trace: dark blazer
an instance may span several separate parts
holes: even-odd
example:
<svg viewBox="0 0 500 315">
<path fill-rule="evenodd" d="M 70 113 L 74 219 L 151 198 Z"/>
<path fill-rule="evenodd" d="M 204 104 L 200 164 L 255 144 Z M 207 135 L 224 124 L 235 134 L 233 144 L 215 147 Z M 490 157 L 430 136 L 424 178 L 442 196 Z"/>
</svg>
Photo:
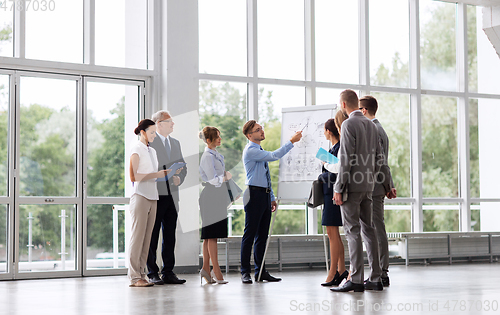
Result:
<svg viewBox="0 0 500 315">
<path fill-rule="evenodd" d="M 170 144 L 171 148 L 170 155 L 170 159 L 168 159 L 166 150 L 161 138 L 157 135 L 153 142 L 152 141 L 151 146 L 156 150 L 158 162 L 158 170 L 163 170 L 164 164 L 168 169 L 174 162 L 185 162 L 182 153 L 180 143 L 176 138 L 170 137 Z M 157 183 L 158 192 L 160 196 L 164 196 L 169 194 L 168 191 L 167 184 L 169 185 L 170 191 L 175 202 L 179 202 L 179 187 L 173 184 L 173 177 L 167 182 L 161 182 L 161 181 Z M 187 164 L 178 175 L 180 179 L 180 183 L 182 184 L 187 174 Z"/>
<path fill-rule="evenodd" d="M 389 141 L 388 137 L 384 129 L 376 117 L 372 122 L 376 125 L 379 137 L 379 141 L 381 145 L 384 162 L 381 166 L 381 169 L 377 179 L 373 193 L 374 196 L 384 195 L 391 190 L 394 186 L 390 169 L 388 165 Z"/>
<path fill-rule="evenodd" d="M 323 193 L 326 195 L 333 195 L 333 186 L 335 183 L 337 177 L 337 173 L 332 173 L 327 170 L 323 167 L 322 168 L 322 173 L 318 176 L 318 180 L 322 181 L 323 183 Z M 340 146 L 340 142 L 337 142 L 329 151 L 329 153 L 333 154 L 334 156 L 338 157 L 338 153 Z"/>
</svg>

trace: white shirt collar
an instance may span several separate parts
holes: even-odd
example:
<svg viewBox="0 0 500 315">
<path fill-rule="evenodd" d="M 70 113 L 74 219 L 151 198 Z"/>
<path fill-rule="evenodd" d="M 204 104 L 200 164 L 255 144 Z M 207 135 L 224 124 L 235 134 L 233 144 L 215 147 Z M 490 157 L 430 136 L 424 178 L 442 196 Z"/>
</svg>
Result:
<svg viewBox="0 0 500 315">
<path fill-rule="evenodd" d="M 165 137 L 162 135 L 158 133 L 157 134 L 160 138 L 163 144 L 165 144 L 165 140 L 167 139 L 170 146 L 170 138 L 169 134 L 167 137 Z"/>
</svg>

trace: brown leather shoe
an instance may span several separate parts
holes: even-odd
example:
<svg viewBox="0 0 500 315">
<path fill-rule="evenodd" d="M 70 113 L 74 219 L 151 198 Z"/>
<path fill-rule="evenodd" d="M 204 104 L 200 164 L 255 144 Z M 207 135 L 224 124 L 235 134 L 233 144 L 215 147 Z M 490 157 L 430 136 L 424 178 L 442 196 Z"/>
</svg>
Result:
<svg viewBox="0 0 500 315">
<path fill-rule="evenodd" d="M 138 281 L 133 284 L 129 285 L 131 287 L 149 287 L 154 285 L 154 283 L 151 283 L 145 280 L 142 279 Z"/>
</svg>

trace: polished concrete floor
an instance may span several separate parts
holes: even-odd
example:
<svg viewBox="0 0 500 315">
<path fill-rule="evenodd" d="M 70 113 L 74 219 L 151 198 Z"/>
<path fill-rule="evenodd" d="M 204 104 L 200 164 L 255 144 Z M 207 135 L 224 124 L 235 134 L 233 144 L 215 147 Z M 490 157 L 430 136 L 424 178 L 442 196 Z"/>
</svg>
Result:
<svg viewBox="0 0 500 315">
<path fill-rule="evenodd" d="M 466 314 L 500 314 L 500 263 L 469 263 L 471 264 L 391 266 L 390 271 L 391 286 L 380 292 L 348 293 L 335 293 L 319 285 L 325 278 L 325 271 L 317 269 L 288 270 L 283 272 L 270 272 L 276 276 L 282 277 L 283 281 L 279 283 L 257 283 L 246 285 L 241 283 L 239 274 L 234 272 L 228 275 L 229 284 L 221 285 L 200 285 L 200 279 L 195 275 L 182 275 L 188 282 L 183 285 L 166 285 L 147 288 L 129 288 L 126 276 L 119 276 L 39 280 L 0 281 L 0 314 L 79 314 L 86 315 L 109 314 L 389 314 L 427 314 L 431 313 Z"/>
</svg>

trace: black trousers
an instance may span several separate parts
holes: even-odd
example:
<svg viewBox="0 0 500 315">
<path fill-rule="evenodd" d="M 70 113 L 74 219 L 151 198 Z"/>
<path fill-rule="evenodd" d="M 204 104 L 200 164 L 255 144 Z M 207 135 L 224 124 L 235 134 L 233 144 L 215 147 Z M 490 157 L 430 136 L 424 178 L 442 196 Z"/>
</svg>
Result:
<svg viewBox="0 0 500 315">
<path fill-rule="evenodd" d="M 166 275 L 173 274 L 173 270 L 175 263 L 175 258 L 174 253 L 176 237 L 176 229 L 178 213 L 177 211 L 178 205 L 173 199 L 171 195 L 158 197 L 156 219 L 153 229 L 149 252 L 147 260 L 148 278 L 158 274 L 160 270 L 156 262 L 157 257 L 156 253 L 159 239 L 160 226 L 161 228 L 163 237 L 161 254 L 163 263 L 163 267 L 161 271 L 161 275 Z"/>
<path fill-rule="evenodd" d="M 247 189 L 244 194 L 245 227 L 241 247 L 241 274 L 250 273 L 250 257 L 253 244 L 254 246 L 254 252 L 255 274 L 258 275 L 262 262 L 265 250 L 271 219 L 271 199 L 270 194 L 262 190 Z M 265 270 L 265 265 L 264 267 L 263 273 Z"/>
</svg>

